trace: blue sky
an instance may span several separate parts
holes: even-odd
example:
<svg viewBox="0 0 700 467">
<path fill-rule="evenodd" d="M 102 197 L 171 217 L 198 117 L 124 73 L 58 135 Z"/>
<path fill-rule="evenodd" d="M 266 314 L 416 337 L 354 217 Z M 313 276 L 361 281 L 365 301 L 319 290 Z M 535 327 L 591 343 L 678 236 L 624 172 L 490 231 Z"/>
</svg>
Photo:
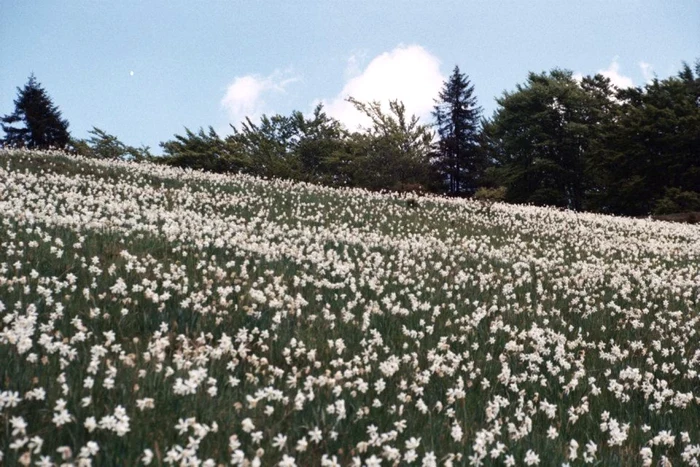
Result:
<svg viewBox="0 0 700 467">
<path fill-rule="evenodd" d="M 683 60 L 692 64 L 700 57 L 700 4 L 695 0 L 651 1 L 614 0 L 606 1 L 416 1 L 404 0 L 244 1 L 67 0 L 43 1 L 2 0 L 0 19 L 0 115 L 11 113 L 17 87 L 24 85 L 32 71 L 68 119 L 73 136 L 82 137 L 95 125 L 133 145 L 147 144 L 159 154 L 158 144 L 185 129 L 212 126 L 223 134 L 246 115 L 257 117 L 263 113 L 288 113 L 295 109 L 309 113 L 316 102 L 324 102 L 329 112 L 352 127 L 362 123 L 342 99 L 349 94 L 362 100 L 400 98 L 409 110 L 428 120 L 431 106 L 443 81 L 457 64 L 469 77 L 486 116 L 496 109 L 495 97 L 525 81 L 528 72 L 565 68 L 584 75 L 604 71 L 620 86 L 641 85 L 654 74 L 662 79 L 677 72 Z"/>
</svg>

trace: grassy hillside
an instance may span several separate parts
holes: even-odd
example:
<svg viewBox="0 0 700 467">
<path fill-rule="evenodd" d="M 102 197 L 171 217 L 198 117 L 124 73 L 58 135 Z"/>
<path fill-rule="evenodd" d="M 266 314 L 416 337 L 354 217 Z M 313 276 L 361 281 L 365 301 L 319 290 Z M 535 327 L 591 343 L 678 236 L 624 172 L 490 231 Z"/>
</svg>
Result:
<svg viewBox="0 0 700 467">
<path fill-rule="evenodd" d="M 700 226 L 572 213 L 549 209 L 425 197 L 415 203 L 401 197 L 354 190 L 339 191 L 304 184 L 188 172 L 157 166 L 94 161 L 53 154 L 2 150 L 0 156 L 0 449 L 7 466 L 24 461 L 105 465 L 159 464 L 210 465 L 522 465 L 651 465 L 666 456 L 676 465 L 699 465 L 700 452 Z"/>
</svg>

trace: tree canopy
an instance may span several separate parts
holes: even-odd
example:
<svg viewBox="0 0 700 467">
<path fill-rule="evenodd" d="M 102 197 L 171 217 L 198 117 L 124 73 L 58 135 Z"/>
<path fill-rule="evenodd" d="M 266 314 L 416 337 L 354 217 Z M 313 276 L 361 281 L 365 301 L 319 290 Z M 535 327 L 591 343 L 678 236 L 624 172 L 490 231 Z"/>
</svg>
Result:
<svg viewBox="0 0 700 467">
<path fill-rule="evenodd" d="M 601 75 L 576 79 L 570 71 L 556 69 L 548 73 L 530 73 L 526 82 L 497 100 L 499 107 L 484 129 L 492 162 L 491 177 L 506 188 L 506 199 L 513 202 L 560 206 L 572 209 L 631 215 L 700 210 L 700 112 L 700 62 L 694 71 L 686 64 L 678 75 L 663 80 L 655 79 L 641 87 L 617 89 Z"/>
<path fill-rule="evenodd" d="M 480 144 L 480 121 L 481 109 L 478 105 L 473 86 L 466 75 L 460 72 L 459 66 L 455 66 L 452 74 L 444 84 L 434 107 L 433 115 L 439 139 L 435 147 L 435 160 L 438 170 L 447 186 L 447 192 L 452 195 L 473 195 L 481 181 L 482 174 L 485 167 L 484 153 Z"/>
<path fill-rule="evenodd" d="M 577 82 L 570 71 L 556 69 L 548 73 L 530 73 L 525 84 L 519 84 L 514 92 L 507 92 L 496 101 L 500 106 L 487 126 L 487 133 L 496 173 L 507 188 L 507 200 L 515 202 L 554 205 L 578 210 L 584 207 L 587 191 L 593 186 L 588 160 L 596 128 L 602 123 L 604 115 L 592 111 L 608 98 L 609 83 L 602 77 L 589 78 L 585 87 Z M 600 96 L 595 95 L 594 90 L 600 92 Z"/>
<path fill-rule="evenodd" d="M 72 151 L 83 156 L 93 158 L 111 160 L 141 161 L 153 159 L 149 149 L 146 145 L 138 148 L 124 144 L 116 136 L 112 135 L 97 127 L 93 127 L 88 133 L 91 137 L 85 140 L 71 139 L 70 144 Z"/>
<path fill-rule="evenodd" d="M 622 90 L 617 95 L 618 103 L 614 124 L 608 126 L 603 136 L 602 145 L 604 149 L 599 162 L 606 177 L 603 200 L 594 208 L 601 211 L 634 215 L 656 212 L 700 210 L 700 113 L 700 61 L 694 71 L 686 64 L 678 75 L 663 80 L 655 79 L 641 87 Z"/>
<path fill-rule="evenodd" d="M 351 97 L 347 100 L 368 119 L 368 126 L 351 132 L 341 122 L 328 115 L 321 104 L 308 114 L 295 110 L 289 115 L 263 115 L 258 122 L 246 117 L 229 135 L 221 136 L 211 127 L 185 131 L 162 144 L 164 156 L 156 160 L 172 165 L 222 173 L 237 172 L 266 177 L 286 178 L 335 186 L 352 186 L 375 190 L 424 190 L 456 196 L 465 196 L 633 216 L 700 211 L 700 60 L 693 69 L 685 63 L 678 75 L 649 81 L 642 86 L 618 90 L 604 75 L 576 76 L 570 71 L 556 68 L 548 72 L 529 73 L 525 81 L 496 99 L 498 107 L 490 118 L 482 118 L 470 78 L 456 65 L 435 100 L 432 124 L 408 113 L 402 101 L 363 102 Z M 155 160 L 147 147 L 136 148 L 123 143 L 115 136 L 94 126 L 85 140 L 70 139 L 67 122 L 33 75 L 17 95 L 14 112 L 0 119 L 5 136 L 1 144 L 30 148 L 67 147 L 88 157 L 124 160 Z"/>
<path fill-rule="evenodd" d="M 383 110 L 380 102 L 364 103 L 351 97 L 347 100 L 370 119 L 371 125 L 362 132 L 356 132 L 351 136 L 355 158 L 355 181 L 357 185 L 372 189 L 400 189 L 407 185 L 419 185 L 426 187 L 433 184 L 435 179 L 434 169 L 430 163 L 431 147 L 433 135 L 428 126 L 419 122 L 419 118 L 415 116 L 408 117 L 404 104 L 397 100 L 389 101 L 389 113 Z"/>
<path fill-rule="evenodd" d="M 417 117 L 407 115 L 404 105 L 397 101 L 390 102 L 388 114 L 378 102 L 364 103 L 350 98 L 350 102 L 370 119 L 371 125 L 363 131 L 349 133 L 338 120 L 328 116 L 320 104 L 309 117 L 296 110 L 289 116 L 276 114 L 271 116 L 263 115 L 258 124 L 247 118 L 238 128 L 232 127 L 233 133 L 225 138 L 220 138 L 212 128 L 195 133 L 187 129 L 184 136 L 176 135 L 175 139 L 161 144 L 170 164 L 198 169 L 218 171 L 238 171 L 266 177 L 288 178 L 337 186 L 357 186 L 372 189 L 393 189 L 406 185 L 428 185 L 434 182 L 433 171 L 429 161 L 432 135 L 427 125 L 420 124 Z"/>
<path fill-rule="evenodd" d="M 32 74 L 23 88 L 17 88 L 18 95 L 14 102 L 15 108 L 14 112 L 1 118 L 1 126 L 5 134 L 2 144 L 7 146 L 24 147 L 31 149 L 60 148 L 65 148 L 69 142 L 70 136 L 68 129 L 69 124 L 67 120 L 63 119 L 58 108 L 52 101 L 48 94 Z"/>
</svg>

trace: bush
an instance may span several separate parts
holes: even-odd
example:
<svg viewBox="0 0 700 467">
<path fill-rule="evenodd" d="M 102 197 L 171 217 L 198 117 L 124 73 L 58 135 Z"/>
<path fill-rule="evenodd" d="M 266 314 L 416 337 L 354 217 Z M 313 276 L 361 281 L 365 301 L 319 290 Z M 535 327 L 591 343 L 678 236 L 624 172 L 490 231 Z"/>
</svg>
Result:
<svg viewBox="0 0 700 467">
<path fill-rule="evenodd" d="M 482 201 L 486 201 L 499 202 L 504 201 L 506 196 L 506 187 L 502 186 L 498 186 L 500 187 L 492 188 L 482 187 L 477 190 L 474 195 L 474 199 Z"/>
<path fill-rule="evenodd" d="M 700 211 L 700 193 L 689 191 L 682 191 L 678 188 L 668 188 L 665 192 L 664 196 L 656 202 L 653 210 L 653 214 L 658 215 L 670 214 L 682 212 L 696 211 Z"/>
<path fill-rule="evenodd" d="M 138 148 L 124 144 L 115 136 L 108 133 L 94 126 L 93 129 L 87 132 L 92 136 L 88 139 L 71 139 L 69 147 L 70 151 L 74 153 L 85 157 L 106 160 L 120 160 L 143 161 L 153 159 L 149 149 L 146 145 Z"/>
</svg>

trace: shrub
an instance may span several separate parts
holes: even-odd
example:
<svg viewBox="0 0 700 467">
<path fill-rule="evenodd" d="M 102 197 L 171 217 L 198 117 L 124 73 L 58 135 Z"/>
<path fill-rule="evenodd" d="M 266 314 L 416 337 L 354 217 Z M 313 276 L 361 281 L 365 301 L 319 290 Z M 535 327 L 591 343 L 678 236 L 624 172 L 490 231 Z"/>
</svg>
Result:
<svg viewBox="0 0 700 467">
<path fill-rule="evenodd" d="M 474 199 L 484 201 L 504 201 L 506 196 L 506 187 L 502 186 L 498 186 L 500 187 L 492 188 L 482 187 L 478 189 L 474 195 Z"/>
<path fill-rule="evenodd" d="M 682 191 L 681 189 L 673 187 L 675 188 L 667 188 L 663 197 L 656 202 L 653 210 L 653 214 L 659 215 L 693 211 L 700 211 L 700 193 L 692 191 Z"/>
</svg>

